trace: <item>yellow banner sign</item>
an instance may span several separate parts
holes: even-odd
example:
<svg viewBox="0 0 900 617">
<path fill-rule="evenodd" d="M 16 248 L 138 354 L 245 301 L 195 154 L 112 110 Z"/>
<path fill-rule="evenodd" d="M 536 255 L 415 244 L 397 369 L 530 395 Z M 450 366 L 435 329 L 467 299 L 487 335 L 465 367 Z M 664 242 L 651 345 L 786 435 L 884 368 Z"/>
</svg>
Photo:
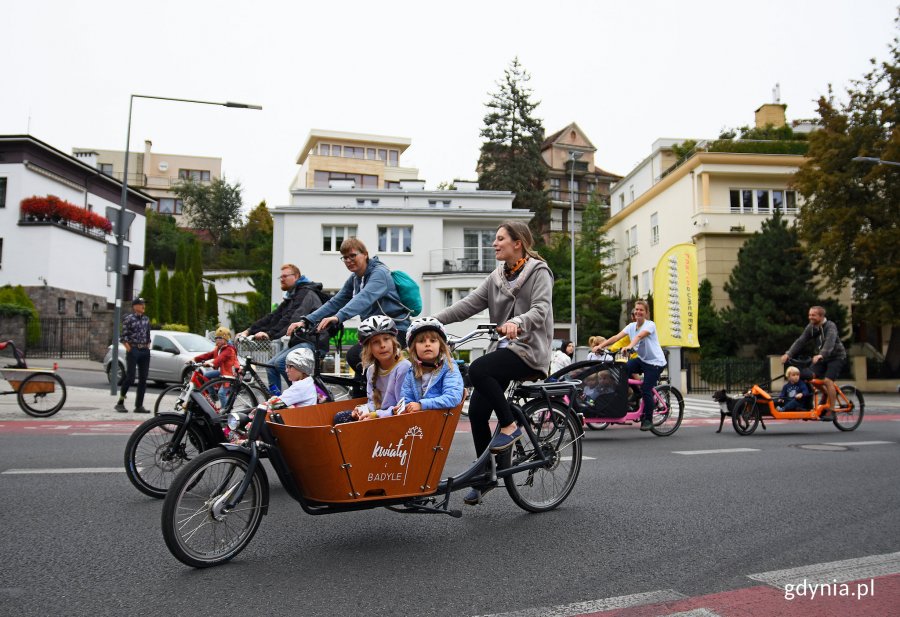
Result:
<svg viewBox="0 0 900 617">
<path fill-rule="evenodd" d="M 697 331 L 698 283 L 696 246 L 689 243 L 674 245 L 660 259 L 654 274 L 654 310 L 653 321 L 656 323 L 660 346 L 700 347 Z"/>
</svg>

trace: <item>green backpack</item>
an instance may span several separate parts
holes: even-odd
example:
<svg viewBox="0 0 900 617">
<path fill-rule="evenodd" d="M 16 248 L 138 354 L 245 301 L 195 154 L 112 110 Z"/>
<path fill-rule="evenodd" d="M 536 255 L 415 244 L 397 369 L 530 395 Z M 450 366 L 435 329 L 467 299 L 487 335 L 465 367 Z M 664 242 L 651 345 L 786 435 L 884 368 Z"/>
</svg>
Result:
<svg viewBox="0 0 900 617">
<path fill-rule="evenodd" d="M 401 303 L 411 316 L 418 316 L 421 312 L 423 307 L 420 289 L 417 283 L 407 273 L 397 270 L 392 270 L 391 275 L 396 287 L 399 297 Z"/>
</svg>

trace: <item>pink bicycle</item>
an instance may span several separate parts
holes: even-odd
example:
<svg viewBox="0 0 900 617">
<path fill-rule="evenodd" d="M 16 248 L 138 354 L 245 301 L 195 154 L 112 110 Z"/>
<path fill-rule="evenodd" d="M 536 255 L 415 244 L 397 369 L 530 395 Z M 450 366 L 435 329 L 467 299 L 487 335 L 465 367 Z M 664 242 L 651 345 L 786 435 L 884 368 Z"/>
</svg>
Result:
<svg viewBox="0 0 900 617">
<path fill-rule="evenodd" d="M 559 380 L 577 380 L 582 383 L 571 406 L 582 418 L 583 424 L 590 430 L 603 430 L 612 425 L 630 425 L 639 424 L 644 410 L 644 405 L 640 391 L 641 381 L 625 374 L 625 363 L 615 361 L 614 356 L 607 354 L 602 359 L 576 362 L 553 374 L 551 378 Z M 667 383 L 661 383 L 653 388 L 654 406 L 651 432 L 658 436 L 671 436 L 679 427 L 683 419 L 684 399 L 679 390 Z"/>
</svg>

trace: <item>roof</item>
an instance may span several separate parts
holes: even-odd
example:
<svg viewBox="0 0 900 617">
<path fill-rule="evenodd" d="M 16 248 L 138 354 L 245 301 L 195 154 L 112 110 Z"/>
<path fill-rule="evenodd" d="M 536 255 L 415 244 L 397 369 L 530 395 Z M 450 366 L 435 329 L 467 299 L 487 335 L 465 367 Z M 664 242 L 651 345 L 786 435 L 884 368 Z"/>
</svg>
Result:
<svg viewBox="0 0 900 617">
<path fill-rule="evenodd" d="M 411 144 L 411 138 L 370 134 L 318 129 L 311 129 L 304 144 L 299 153 L 297 159 L 297 164 L 303 164 L 313 145 L 326 141 L 352 142 L 367 145 L 378 145 L 396 149 L 402 154 Z"/>
</svg>

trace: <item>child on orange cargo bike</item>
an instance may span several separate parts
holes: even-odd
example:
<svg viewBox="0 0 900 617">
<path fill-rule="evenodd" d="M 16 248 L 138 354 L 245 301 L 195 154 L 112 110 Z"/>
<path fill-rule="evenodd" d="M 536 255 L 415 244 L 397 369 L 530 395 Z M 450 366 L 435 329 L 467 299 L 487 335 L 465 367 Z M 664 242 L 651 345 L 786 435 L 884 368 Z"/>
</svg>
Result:
<svg viewBox="0 0 900 617">
<path fill-rule="evenodd" d="M 407 332 L 408 352 L 412 368 L 407 374 L 401 393 L 402 399 L 406 401 L 404 412 L 438 409 L 453 409 L 463 400 L 463 382 L 462 377 L 451 355 L 443 325 L 431 316 L 413 320 Z"/>
<path fill-rule="evenodd" d="M 400 342 L 397 338 L 398 331 L 393 319 L 384 315 L 375 315 L 362 321 L 358 329 L 359 340 L 362 345 L 362 362 L 365 367 L 367 390 L 367 404 L 335 414 L 333 423 L 338 424 L 361 420 L 367 420 L 394 415 L 396 406 L 400 400 L 402 386 L 411 367 L 410 362 L 402 357 Z"/>
</svg>

